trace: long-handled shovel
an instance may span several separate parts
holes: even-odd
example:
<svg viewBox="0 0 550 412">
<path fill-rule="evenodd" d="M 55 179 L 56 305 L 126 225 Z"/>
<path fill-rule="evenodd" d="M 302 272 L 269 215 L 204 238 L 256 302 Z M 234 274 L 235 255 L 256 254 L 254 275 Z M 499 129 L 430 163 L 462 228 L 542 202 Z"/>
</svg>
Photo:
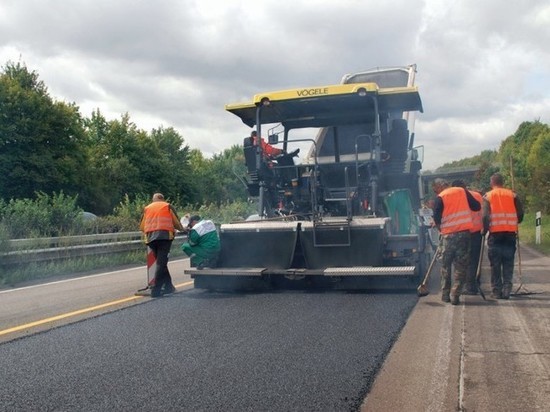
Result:
<svg viewBox="0 0 550 412">
<path fill-rule="evenodd" d="M 426 285 L 427 285 L 428 280 L 436 260 L 439 256 L 440 250 L 439 245 L 436 250 L 425 275 L 422 282 L 418 287 L 417 290 L 417 294 L 419 297 L 423 297 L 429 295 L 429 291 Z"/>
<path fill-rule="evenodd" d="M 519 237 L 519 231 L 516 235 L 517 246 L 518 260 L 519 279 L 520 283 L 519 287 L 516 290 L 514 294 L 518 296 L 519 292 L 522 288 L 526 289 L 523 285 L 522 268 L 521 259 L 521 255 Z M 512 191 L 516 192 L 515 191 L 514 184 L 514 176 L 513 171 L 514 173 L 513 164 L 513 159 L 511 155 L 510 158 L 510 170 L 512 187 Z M 526 290 L 526 294 L 528 294 L 531 293 Z"/>
<path fill-rule="evenodd" d="M 480 254 L 477 267 L 476 276 L 476 282 L 477 288 L 479 293 L 483 299 L 484 300 L 486 300 L 485 294 L 482 290 L 481 285 L 481 271 L 483 259 L 484 250 L 485 242 L 485 235 L 482 235 L 480 250 Z"/>
<path fill-rule="evenodd" d="M 516 234 L 517 243 L 518 263 L 519 279 L 520 283 L 514 294 L 514 295 L 518 295 L 521 293 L 519 293 L 521 289 L 525 289 L 525 292 L 520 294 L 532 294 L 525 287 L 523 283 L 522 268 L 522 264 L 520 246 L 519 233 Z"/>
</svg>

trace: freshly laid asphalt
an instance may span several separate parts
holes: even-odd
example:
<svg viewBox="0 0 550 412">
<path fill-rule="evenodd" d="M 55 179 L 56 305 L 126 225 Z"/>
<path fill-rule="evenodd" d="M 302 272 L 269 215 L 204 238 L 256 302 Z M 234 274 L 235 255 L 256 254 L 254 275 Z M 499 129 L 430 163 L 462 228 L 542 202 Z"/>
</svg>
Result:
<svg viewBox="0 0 550 412">
<path fill-rule="evenodd" d="M 342 411 L 358 409 L 373 381 L 374 376 L 418 299 L 415 294 L 367 294 L 287 292 L 252 294 L 227 294 L 188 290 L 92 318 L 0 344 L 0 411 L 47 410 L 75 411 L 135 410 L 234 411 Z"/>
<path fill-rule="evenodd" d="M 489 298 L 488 261 L 484 261 L 483 274 L 486 302 L 479 296 L 463 296 L 459 306 L 441 303 L 436 269 L 430 284 L 430 295 L 419 299 L 414 293 L 373 294 L 332 292 L 281 292 L 237 294 L 209 293 L 197 290 L 181 290 L 170 296 L 153 300 L 145 298 L 137 304 L 49 329 L 32 329 L 0 344 L 0 411 L 103 411 L 107 410 L 256 411 L 483 411 L 549 411 L 550 399 L 550 259 L 523 247 L 521 271 L 516 267 L 515 287 L 522 280 L 524 285 L 508 301 Z M 23 299 L 26 290 L 0 295 L 5 303 L 15 296 Z"/>
</svg>

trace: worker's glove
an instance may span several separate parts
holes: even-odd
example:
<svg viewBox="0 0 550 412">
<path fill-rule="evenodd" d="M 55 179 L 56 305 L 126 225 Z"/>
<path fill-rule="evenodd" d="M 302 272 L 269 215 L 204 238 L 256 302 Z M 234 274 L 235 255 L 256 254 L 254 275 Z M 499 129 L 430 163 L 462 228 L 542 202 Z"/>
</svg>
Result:
<svg viewBox="0 0 550 412">
<path fill-rule="evenodd" d="M 298 149 L 294 150 L 294 151 L 289 153 L 289 156 L 294 157 L 298 156 L 298 154 L 300 151 L 299 147 Z"/>
</svg>

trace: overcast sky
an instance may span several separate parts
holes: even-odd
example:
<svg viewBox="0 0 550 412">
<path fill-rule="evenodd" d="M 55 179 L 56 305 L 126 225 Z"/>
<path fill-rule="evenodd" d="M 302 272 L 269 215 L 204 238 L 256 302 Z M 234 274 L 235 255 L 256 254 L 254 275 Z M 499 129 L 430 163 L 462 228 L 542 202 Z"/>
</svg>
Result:
<svg viewBox="0 0 550 412">
<path fill-rule="evenodd" d="M 224 104 L 249 101 L 256 92 L 339 83 L 343 75 L 376 67 L 418 65 L 417 80 L 425 112 L 417 117 L 415 143 L 425 147 L 424 169 L 433 169 L 447 162 L 475 155 L 486 149 L 498 149 L 501 141 L 515 132 L 521 122 L 537 120 L 550 124 L 550 3 L 546 0 L 519 0 L 512 2 L 497 0 L 322 0 L 0 0 L 0 63 L 21 62 L 38 73 L 54 99 L 76 103 L 85 118 L 97 107 L 110 121 L 127 112 L 138 128 L 149 131 L 160 126 L 176 128 L 191 148 L 199 148 L 207 157 L 241 142 L 250 130 L 235 116 L 224 110 Z"/>
</svg>

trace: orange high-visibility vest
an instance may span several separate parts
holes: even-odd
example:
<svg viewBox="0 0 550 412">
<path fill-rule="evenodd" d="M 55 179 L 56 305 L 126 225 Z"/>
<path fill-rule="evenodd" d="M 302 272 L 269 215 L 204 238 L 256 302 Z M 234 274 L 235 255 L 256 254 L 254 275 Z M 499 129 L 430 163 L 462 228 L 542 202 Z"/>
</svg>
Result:
<svg viewBox="0 0 550 412">
<path fill-rule="evenodd" d="M 144 216 L 144 232 L 147 233 L 164 230 L 165 231 L 174 232 L 174 228 L 170 206 L 167 202 L 157 201 L 159 202 L 154 202 L 145 207 Z"/>
<path fill-rule="evenodd" d="M 481 232 L 483 228 L 482 215 L 482 211 L 481 209 L 478 211 L 471 211 L 472 215 L 472 219 L 473 227 L 471 230 L 471 233 Z M 472 195 L 480 204 L 481 205 L 483 201 L 482 194 L 476 191 L 469 191 Z"/>
<path fill-rule="evenodd" d="M 440 228 L 441 234 L 449 234 L 467 230 L 470 231 L 473 227 L 472 218 L 472 214 L 469 206 L 464 188 L 456 187 L 451 187 L 442 191 L 439 195 L 443 201 L 443 210 Z"/>
<path fill-rule="evenodd" d="M 262 150 L 263 153 L 265 157 L 270 158 L 277 156 L 283 153 L 283 150 L 275 147 L 267 143 L 264 138 L 260 138 L 259 140 L 261 144 Z M 253 138 L 253 144 L 257 146 L 258 144 L 258 136 L 257 136 Z"/>
<path fill-rule="evenodd" d="M 508 189 L 502 188 L 495 188 L 488 192 L 485 196 L 490 205 L 490 221 L 489 232 L 493 233 L 502 232 L 517 232 L 518 228 L 518 223 L 517 212 L 514 200 L 514 192 Z"/>
</svg>

